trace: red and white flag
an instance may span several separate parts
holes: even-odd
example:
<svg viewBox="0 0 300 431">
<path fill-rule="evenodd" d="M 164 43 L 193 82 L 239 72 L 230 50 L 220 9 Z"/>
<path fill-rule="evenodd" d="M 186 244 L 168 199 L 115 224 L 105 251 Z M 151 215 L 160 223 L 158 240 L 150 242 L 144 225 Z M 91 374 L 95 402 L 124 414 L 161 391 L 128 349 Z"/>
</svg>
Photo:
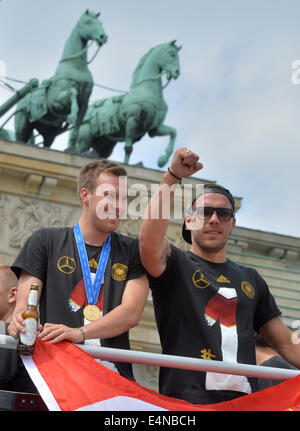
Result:
<svg viewBox="0 0 300 431">
<path fill-rule="evenodd" d="M 265 390 L 241 397 L 231 401 L 207 405 L 191 404 L 181 400 L 161 395 L 154 391 L 143 387 L 137 383 L 126 379 L 102 365 L 78 347 L 68 342 L 62 342 L 54 344 L 37 340 L 33 356 L 22 357 L 27 370 L 49 410 L 54 411 L 96 410 L 101 411 L 225 411 L 267 411 L 300 410 L 300 375 Z"/>
</svg>

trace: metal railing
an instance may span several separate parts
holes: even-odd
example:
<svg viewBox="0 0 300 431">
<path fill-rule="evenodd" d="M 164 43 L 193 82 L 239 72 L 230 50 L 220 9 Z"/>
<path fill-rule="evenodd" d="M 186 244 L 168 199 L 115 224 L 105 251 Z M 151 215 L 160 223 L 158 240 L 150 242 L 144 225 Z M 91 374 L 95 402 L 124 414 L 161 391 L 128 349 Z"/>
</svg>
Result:
<svg viewBox="0 0 300 431">
<path fill-rule="evenodd" d="M 127 350 L 95 346 L 93 345 L 85 345 L 75 344 L 94 358 L 111 361 L 122 362 L 128 362 L 136 364 L 152 365 L 162 367 L 184 369 L 196 371 L 205 371 L 251 377 L 270 378 L 276 380 L 285 380 L 296 376 L 300 374 L 300 370 L 293 370 L 278 368 L 245 364 L 235 363 L 230 363 L 221 361 L 200 359 L 188 357 Z M 0 335 L 0 348 L 16 349 L 18 341 L 11 336 Z"/>
</svg>

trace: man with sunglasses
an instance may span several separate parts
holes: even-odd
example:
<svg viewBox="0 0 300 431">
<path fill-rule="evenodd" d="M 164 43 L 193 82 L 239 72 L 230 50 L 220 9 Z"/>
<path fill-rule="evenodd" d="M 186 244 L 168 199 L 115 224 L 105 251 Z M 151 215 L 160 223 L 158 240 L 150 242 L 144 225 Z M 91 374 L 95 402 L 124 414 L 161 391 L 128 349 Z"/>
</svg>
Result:
<svg viewBox="0 0 300 431">
<path fill-rule="evenodd" d="M 281 321 L 280 312 L 265 282 L 254 269 L 244 267 L 225 258 L 228 239 L 235 226 L 235 203 L 230 191 L 221 186 L 213 184 L 204 185 L 193 200 L 190 210 L 186 214 L 182 231 L 183 237 L 191 246 L 188 251 L 183 251 L 168 242 L 166 235 L 169 221 L 165 205 L 172 206 L 172 199 L 165 199 L 162 191 L 167 185 L 173 189 L 171 195 L 173 197 L 175 184 L 203 168 L 198 156 L 184 147 L 175 152 L 170 168 L 163 176 L 160 188 L 150 201 L 140 231 L 140 251 L 142 262 L 149 275 L 156 320 L 162 347 L 162 351 L 166 354 L 237 363 L 256 364 L 254 337 L 255 331 L 260 333 L 288 361 L 300 369 L 300 344 L 293 343 L 292 333 Z M 201 372 L 162 367 L 160 371 L 159 386 L 161 394 L 183 399 L 194 404 L 211 404 L 228 400 L 257 391 L 257 379 L 211 372 Z M 158 218 L 152 215 L 161 214 Z"/>
</svg>

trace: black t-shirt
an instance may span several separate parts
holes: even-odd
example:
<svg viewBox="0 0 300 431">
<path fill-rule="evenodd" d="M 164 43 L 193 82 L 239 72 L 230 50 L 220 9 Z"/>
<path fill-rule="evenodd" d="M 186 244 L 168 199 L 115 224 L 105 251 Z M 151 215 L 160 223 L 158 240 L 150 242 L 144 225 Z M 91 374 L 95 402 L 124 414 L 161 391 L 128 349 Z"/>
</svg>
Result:
<svg viewBox="0 0 300 431">
<path fill-rule="evenodd" d="M 25 244 L 12 266 L 12 270 L 19 276 L 21 269 L 38 278 L 43 282 L 43 287 L 40 302 L 40 320 L 42 324 L 47 323 L 63 324 L 72 327 L 79 327 L 84 324 L 83 309 L 88 304 L 81 267 L 80 260 L 72 227 L 63 228 L 43 228 L 35 231 Z M 140 262 L 138 240 L 116 233 L 111 233 L 111 249 L 106 268 L 104 278 L 97 304 L 102 311 L 104 315 L 120 304 L 127 280 L 139 278 L 145 272 Z M 130 349 L 128 331 L 118 336 L 101 340 L 101 346 L 108 347 Z M 96 272 L 99 258 L 102 247 L 86 245 L 91 274 Z M 115 363 L 120 374 L 129 378 L 133 378 L 131 364 L 123 363 Z"/>
<path fill-rule="evenodd" d="M 292 365 L 285 360 L 285 359 L 278 355 L 279 356 L 274 356 L 262 363 L 261 366 L 287 369 L 296 370 L 298 369 Z M 262 390 L 267 388 L 278 384 L 284 381 L 285 380 L 277 380 L 269 378 L 259 378 L 258 381 L 258 390 Z"/>
<path fill-rule="evenodd" d="M 172 245 L 172 250 L 165 272 L 158 278 L 150 277 L 150 285 L 152 292 L 155 314 L 163 352 L 165 354 L 236 363 L 256 364 L 254 340 L 254 330 L 258 331 L 261 326 L 269 320 L 281 314 L 265 282 L 255 270 L 238 265 L 229 260 L 222 264 L 208 262 L 189 251 L 182 251 Z M 255 391 L 257 387 L 256 379 L 242 376 L 230 376 L 218 373 L 183 370 L 163 367 L 160 371 L 159 387 L 162 394 L 182 399 L 194 403 L 206 404 L 224 401 Z"/>
</svg>

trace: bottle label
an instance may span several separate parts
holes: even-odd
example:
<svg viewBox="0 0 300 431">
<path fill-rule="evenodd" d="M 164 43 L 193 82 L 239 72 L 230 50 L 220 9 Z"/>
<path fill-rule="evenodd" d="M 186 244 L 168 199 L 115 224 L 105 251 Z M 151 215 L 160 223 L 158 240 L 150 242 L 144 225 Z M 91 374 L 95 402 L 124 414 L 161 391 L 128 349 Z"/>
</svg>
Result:
<svg viewBox="0 0 300 431">
<path fill-rule="evenodd" d="M 27 318 L 26 320 L 25 318 L 25 323 L 26 333 L 20 333 L 20 339 L 21 343 L 25 345 L 30 346 L 34 345 L 37 333 L 37 323 L 36 319 L 32 318 Z"/>
<path fill-rule="evenodd" d="M 28 305 L 37 306 L 38 293 L 37 290 L 31 290 L 29 296 L 28 301 Z"/>
</svg>

